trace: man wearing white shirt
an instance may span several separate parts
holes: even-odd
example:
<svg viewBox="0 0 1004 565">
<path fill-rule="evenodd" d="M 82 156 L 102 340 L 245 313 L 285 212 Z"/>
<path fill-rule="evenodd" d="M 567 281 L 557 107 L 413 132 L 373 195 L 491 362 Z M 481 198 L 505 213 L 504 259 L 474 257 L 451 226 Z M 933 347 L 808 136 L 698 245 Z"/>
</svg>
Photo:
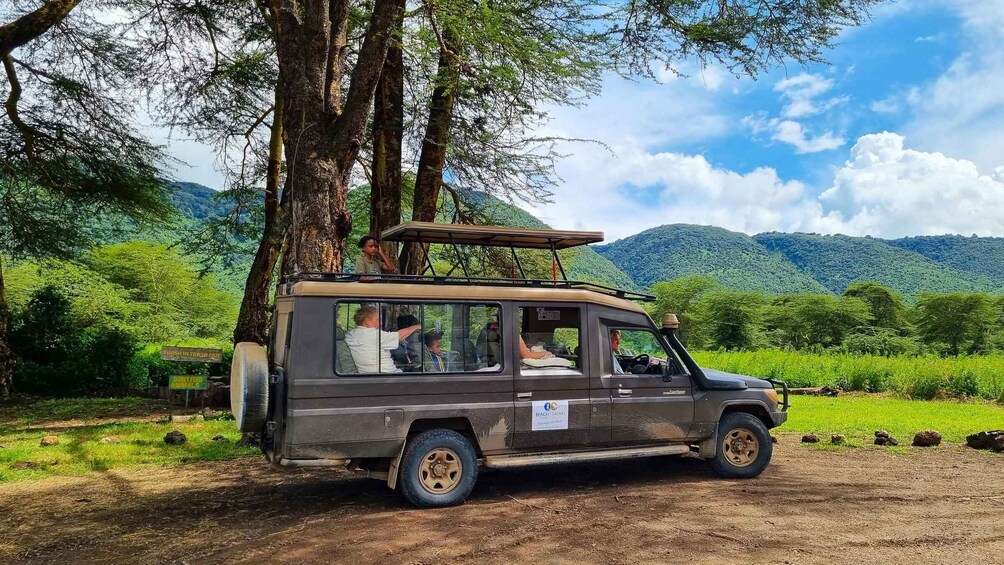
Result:
<svg viewBox="0 0 1004 565">
<path fill-rule="evenodd" d="M 421 326 L 417 324 L 390 332 L 380 330 L 378 308 L 372 305 L 363 305 L 355 312 L 354 319 L 357 326 L 345 334 L 345 342 L 348 346 L 355 364 L 359 373 L 385 373 L 402 372 L 395 365 L 389 352 L 398 347 L 400 340 L 404 339 L 419 330 Z"/>
</svg>

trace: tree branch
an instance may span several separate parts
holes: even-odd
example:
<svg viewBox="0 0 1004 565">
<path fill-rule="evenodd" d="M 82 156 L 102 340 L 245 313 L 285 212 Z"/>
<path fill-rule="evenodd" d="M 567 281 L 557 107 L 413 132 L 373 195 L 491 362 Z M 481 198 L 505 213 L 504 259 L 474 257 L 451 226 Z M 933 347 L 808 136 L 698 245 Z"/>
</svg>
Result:
<svg viewBox="0 0 1004 565">
<path fill-rule="evenodd" d="M 49 0 L 33 12 L 24 15 L 13 22 L 0 26 L 0 56 L 9 55 L 11 51 L 39 37 L 54 25 L 63 20 L 68 14 L 81 0 Z"/>
<path fill-rule="evenodd" d="M 25 152 L 30 162 L 35 163 L 37 162 L 34 143 L 36 131 L 22 120 L 18 114 L 17 105 L 22 93 L 22 88 L 16 74 L 13 58 L 7 53 L 3 58 L 3 66 L 5 70 L 10 87 L 10 91 L 7 99 L 5 105 L 6 112 L 12 123 L 21 134 L 25 145 Z"/>
</svg>

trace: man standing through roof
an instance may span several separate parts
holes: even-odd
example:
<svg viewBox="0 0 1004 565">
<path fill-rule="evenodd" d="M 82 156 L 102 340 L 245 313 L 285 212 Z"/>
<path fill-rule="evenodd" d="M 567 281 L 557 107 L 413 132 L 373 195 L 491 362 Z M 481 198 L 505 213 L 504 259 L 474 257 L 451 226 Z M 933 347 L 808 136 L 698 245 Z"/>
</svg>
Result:
<svg viewBox="0 0 1004 565">
<path fill-rule="evenodd" d="M 358 244 L 362 252 L 355 262 L 355 273 L 361 275 L 391 273 L 395 272 L 395 267 L 389 260 L 373 235 L 365 235 L 360 239 Z"/>
</svg>

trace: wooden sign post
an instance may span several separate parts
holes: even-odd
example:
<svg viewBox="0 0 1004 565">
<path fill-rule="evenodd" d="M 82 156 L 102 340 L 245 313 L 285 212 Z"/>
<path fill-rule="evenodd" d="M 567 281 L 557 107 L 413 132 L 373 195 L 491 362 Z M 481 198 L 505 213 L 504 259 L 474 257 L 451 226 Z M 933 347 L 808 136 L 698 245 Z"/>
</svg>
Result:
<svg viewBox="0 0 1004 565">
<path fill-rule="evenodd" d="M 222 363 L 222 349 L 167 346 L 161 349 L 160 356 L 162 360 L 203 363 Z M 179 390 L 185 390 L 185 407 L 188 408 L 190 391 L 194 390 L 201 391 L 201 400 L 203 412 L 205 407 L 205 392 L 208 387 L 208 377 L 203 375 L 171 375 L 169 379 L 168 387 L 170 391 Z M 173 406 L 173 399 L 169 402 L 169 406 Z"/>
</svg>

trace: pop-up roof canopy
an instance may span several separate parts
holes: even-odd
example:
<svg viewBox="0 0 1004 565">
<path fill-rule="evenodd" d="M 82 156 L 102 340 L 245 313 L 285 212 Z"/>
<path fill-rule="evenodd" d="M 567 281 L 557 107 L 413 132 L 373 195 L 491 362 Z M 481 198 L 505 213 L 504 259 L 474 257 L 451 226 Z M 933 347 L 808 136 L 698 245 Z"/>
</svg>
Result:
<svg viewBox="0 0 1004 565">
<path fill-rule="evenodd" d="M 552 250 L 565 249 L 604 241 L 603 232 L 596 232 L 514 228 L 499 226 L 444 224 L 425 222 L 406 222 L 382 231 L 382 237 L 384 241 L 410 242 L 436 244 L 486 246 Z"/>
<path fill-rule="evenodd" d="M 286 282 L 309 281 L 345 282 L 364 281 L 372 283 L 447 284 L 463 284 L 485 286 L 517 286 L 535 288 L 585 289 L 615 297 L 640 300 L 655 300 L 654 296 L 593 283 L 568 280 L 557 251 L 604 241 L 603 232 L 594 232 L 514 228 L 499 226 L 407 222 L 384 230 L 381 235 L 383 241 L 442 244 L 452 247 L 458 262 L 446 274 L 437 274 L 424 245 L 420 245 L 426 264 L 425 271 L 419 275 L 390 273 L 361 275 L 353 273 L 299 273 L 286 278 Z M 472 276 L 464 258 L 459 249 L 460 245 L 510 248 L 514 264 L 519 272 L 519 278 L 488 278 Z M 551 279 L 529 279 L 515 250 L 518 248 L 547 250 L 551 251 L 555 271 Z M 463 271 L 464 277 L 451 276 L 458 266 Z M 560 271 L 561 279 L 556 276 Z"/>
</svg>

